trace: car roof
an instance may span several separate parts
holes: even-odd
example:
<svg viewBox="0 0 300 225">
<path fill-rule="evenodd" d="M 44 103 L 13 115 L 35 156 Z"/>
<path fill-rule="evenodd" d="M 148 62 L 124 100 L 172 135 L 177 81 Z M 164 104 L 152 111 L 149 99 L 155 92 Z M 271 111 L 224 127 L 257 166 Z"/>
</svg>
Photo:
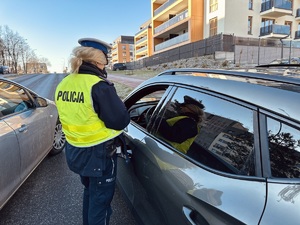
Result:
<svg viewBox="0 0 300 225">
<path fill-rule="evenodd" d="M 15 85 L 27 90 L 28 91 L 32 92 L 30 93 L 37 95 L 35 96 L 39 96 L 36 92 L 27 87 L 26 87 L 23 85 L 12 80 L 4 78 L 5 77 L 0 77 L 0 82 L 2 81 L 9 82 L 15 84 Z"/>
<path fill-rule="evenodd" d="M 300 122 L 300 104 L 298 104 L 300 97 L 300 79 L 275 75 L 263 74 L 237 71 L 223 70 L 197 69 L 191 68 L 193 69 L 186 68 L 188 69 L 179 69 L 167 70 L 144 82 L 136 89 L 138 89 L 142 86 L 149 85 L 153 83 L 158 84 L 175 84 L 193 87 L 199 87 L 202 89 L 211 91 L 246 102 L 261 108 L 291 119 Z"/>
</svg>

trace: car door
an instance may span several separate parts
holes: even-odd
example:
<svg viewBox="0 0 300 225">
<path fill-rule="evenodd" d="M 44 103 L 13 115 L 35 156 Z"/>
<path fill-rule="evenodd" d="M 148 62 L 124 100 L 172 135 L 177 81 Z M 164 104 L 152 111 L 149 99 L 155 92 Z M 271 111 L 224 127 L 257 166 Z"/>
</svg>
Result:
<svg viewBox="0 0 300 225">
<path fill-rule="evenodd" d="M 25 179 L 30 173 L 45 156 L 52 146 L 53 134 L 53 129 L 48 129 L 51 128 L 49 121 L 50 116 L 47 108 L 36 107 L 32 95 L 22 87 L 8 81 L 4 81 L 1 86 L 1 92 L 6 101 L 5 108 L 1 111 L 3 115 L 2 119 L 10 128 L 14 130 L 16 136 L 20 147 L 20 167 L 21 175 L 20 173 L 21 180 Z"/>
<path fill-rule="evenodd" d="M 263 115 L 261 120 L 265 121 L 263 129 L 266 135 L 264 144 L 266 152 L 263 154 L 264 158 L 265 166 L 264 165 L 265 176 L 268 177 L 268 198 L 265 210 L 261 220 L 260 225 L 265 225 L 269 224 L 278 225 L 282 224 L 289 225 L 298 224 L 300 220 L 299 210 L 300 208 L 300 147 L 300 124 L 298 124 L 269 113 L 268 117 Z"/>
<path fill-rule="evenodd" d="M 144 89 L 139 90 L 125 101 L 126 106 L 128 107 L 131 118 L 131 122 L 125 130 L 125 137 L 130 158 L 130 162 L 126 164 L 125 160 L 119 158 L 118 163 L 118 185 L 125 194 L 127 199 L 131 203 L 138 218 L 136 218 L 139 224 L 150 225 L 157 224 L 155 225 L 164 224 L 164 217 L 153 203 L 151 197 L 147 192 L 144 184 L 145 180 L 139 176 L 134 175 L 137 173 L 143 173 L 143 159 L 138 155 L 143 154 L 148 152 L 143 150 L 144 142 L 148 135 L 147 128 L 149 124 L 149 118 L 152 114 L 154 109 L 159 106 L 167 94 L 170 90 L 167 85 L 159 85 L 155 86 L 150 86 Z M 141 172 L 139 168 L 142 168 Z"/>
<path fill-rule="evenodd" d="M 172 146 L 157 134 L 159 122 L 155 122 L 150 134 L 141 129 L 140 132 L 134 128 L 129 127 L 127 134 L 133 142 L 134 150 L 132 154 L 135 173 L 145 190 L 154 207 L 159 210 L 164 218 L 164 224 L 258 224 L 266 202 L 266 181 L 260 175 L 259 147 L 255 140 L 255 110 L 249 106 L 244 107 L 219 98 L 184 89 L 178 89 L 170 102 L 164 104 L 162 108 L 155 112 L 153 118 L 160 113 L 166 114 L 166 109 L 171 103 L 182 102 L 186 95 L 199 100 L 204 104 L 207 118 L 201 129 L 197 138 L 188 153 L 184 154 Z"/>
<path fill-rule="evenodd" d="M 0 209 L 2 207 L 9 197 L 13 194 L 15 190 L 20 184 L 20 155 L 18 141 L 15 133 L 13 129 L 1 119 L 2 117 L 0 112 L 0 169 L 1 173 L 0 178 Z M 4 108 L 2 108 L 3 100 L 0 92 L 0 111 Z"/>
</svg>

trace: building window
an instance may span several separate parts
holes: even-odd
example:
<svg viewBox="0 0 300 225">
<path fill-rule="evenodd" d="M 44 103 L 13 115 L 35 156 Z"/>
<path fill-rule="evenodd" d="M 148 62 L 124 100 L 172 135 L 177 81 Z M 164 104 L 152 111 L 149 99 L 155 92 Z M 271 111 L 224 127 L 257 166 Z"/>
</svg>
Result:
<svg viewBox="0 0 300 225">
<path fill-rule="evenodd" d="M 209 12 L 213 12 L 217 10 L 218 8 L 218 0 L 210 0 L 210 5 Z"/>
<path fill-rule="evenodd" d="M 217 22 L 217 17 L 214 18 L 209 21 L 209 24 L 210 30 L 209 35 L 210 37 L 216 35 L 217 33 L 217 24 L 218 20 Z"/>
<path fill-rule="evenodd" d="M 275 21 L 274 19 L 266 18 L 262 18 L 261 27 L 267 27 L 272 25 L 276 22 Z"/>
<path fill-rule="evenodd" d="M 253 17 L 252 16 L 248 16 L 248 34 L 252 34 L 252 21 Z"/>
<path fill-rule="evenodd" d="M 290 33 L 291 35 L 292 27 L 292 21 L 285 21 L 285 25 L 288 25 L 290 28 Z"/>
<path fill-rule="evenodd" d="M 249 0 L 248 9 L 251 10 L 253 9 L 253 0 Z"/>
</svg>

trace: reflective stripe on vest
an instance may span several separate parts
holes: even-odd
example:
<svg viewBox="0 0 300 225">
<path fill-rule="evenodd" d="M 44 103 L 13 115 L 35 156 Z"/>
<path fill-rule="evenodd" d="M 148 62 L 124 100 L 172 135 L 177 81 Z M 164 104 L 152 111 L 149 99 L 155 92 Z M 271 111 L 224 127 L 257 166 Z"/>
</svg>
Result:
<svg viewBox="0 0 300 225">
<path fill-rule="evenodd" d="M 92 98 L 91 94 L 92 86 L 103 80 L 95 75 L 83 74 L 70 74 L 61 81 L 61 82 L 57 87 L 55 94 L 55 100 L 63 130 L 67 140 L 72 145 L 78 147 L 87 147 L 96 145 L 111 139 L 119 135 L 122 131 L 113 130 L 106 127 L 103 121 L 100 120 L 96 112 L 94 111 Z"/>
</svg>

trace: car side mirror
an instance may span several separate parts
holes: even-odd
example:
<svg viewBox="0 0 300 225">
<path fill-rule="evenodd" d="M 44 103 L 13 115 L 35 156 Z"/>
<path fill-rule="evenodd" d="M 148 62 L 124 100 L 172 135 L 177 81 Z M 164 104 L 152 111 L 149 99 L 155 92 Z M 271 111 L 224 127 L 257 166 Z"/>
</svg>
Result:
<svg viewBox="0 0 300 225">
<path fill-rule="evenodd" d="M 41 97 L 36 97 L 35 99 L 35 103 L 37 107 L 44 107 L 48 106 L 47 100 Z"/>
</svg>

